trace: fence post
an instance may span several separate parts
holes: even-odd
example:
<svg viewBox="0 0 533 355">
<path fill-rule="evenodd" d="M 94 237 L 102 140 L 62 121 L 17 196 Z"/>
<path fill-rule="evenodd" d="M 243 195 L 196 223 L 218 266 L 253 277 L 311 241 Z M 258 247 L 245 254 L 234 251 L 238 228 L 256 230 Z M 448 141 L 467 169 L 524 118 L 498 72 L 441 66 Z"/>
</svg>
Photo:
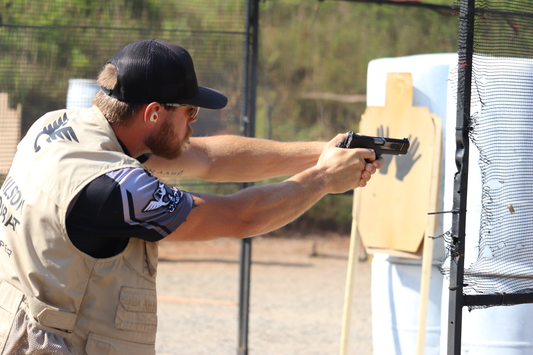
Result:
<svg viewBox="0 0 533 355">
<path fill-rule="evenodd" d="M 257 80 L 258 44 L 258 34 L 259 0 L 246 0 L 245 11 L 245 34 L 243 56 L 243 94 L 241 118 L 241 135 L 248 137 L 255 137 L 255 111 Z M 237 355 L 248 355 L 248 342 L 250 290 L 251 254 L 252 238 L 245 238 L 241 242 L 239 281 L 239 322 Z M 252 184 L 246 183 L 242 183 L 241 189 L 246 188 Z"/>
</svg>

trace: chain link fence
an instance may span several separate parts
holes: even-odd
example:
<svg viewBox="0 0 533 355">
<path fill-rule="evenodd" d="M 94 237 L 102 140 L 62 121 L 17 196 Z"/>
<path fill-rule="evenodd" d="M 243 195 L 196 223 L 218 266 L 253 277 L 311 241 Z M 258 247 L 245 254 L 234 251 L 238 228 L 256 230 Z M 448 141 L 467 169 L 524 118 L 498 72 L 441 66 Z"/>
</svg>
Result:
<svg viewBox="0 0 533 355">
<path fill-rule="evenodd" d="M 35 120 L 48 111 L 79 105 L 87 105 L 95 89 L 93 81 L 109 58 L 125 44 L 141 39 L 156 38 L 177 43 L 189 50 L 195 62 L 199 83 L 225 92 L 229 99 L 228 106 L 221 111 L 201 110 L 198 122 L 193 125 L 196 136 L 230 133 L 241 134 L 241 116 L 246 95 L 244 86 L 246 23 L 247 0 L 212 1 L 208 0 L 177 1 L 163 0 L 112 0 L 105 2 L 86 0 L 52 0 L 46 1 L 0 0 L 0 183 L 8 170 L 18 142 Z M 421 8 L 395 7 L 349 1 L 276 0 L 259 2 L 258 68 L 254 74 L 257 82 L 257 103 L 254 108 L 253 136 L 284 141 L 330 140 L 337 133 L 358 129 L 359 120 L 366 107 L 366 70 L 369 61 L 376 58 L 426 53 L 457 52 L 457 18 Z M 306 214 L 311 227 L 335 225 L 350 229 L 350 198 L 328 196 Z M 185 189 L 222 194 L 232 193 L 238 190 L 237 184 L 207 185 L 204 181 L 186 179 L 170 181 L 166 183 L 178 184 Z"/>
<path fill-rule="evenodd" d="M 226 110 L 201 110 L 198 122 L 194 124 L 195 136 L 211 135 L 224 133 L 239 134 L 239 120 L 242 108 L 243 88 L 243 44 L 246 37 L 245 0 L 214 1 L 210 0 L 177 1 L 163 0 L 116 0 L 103 2 L 84 0 L 60 0 L 40 1 L 19 0 L 0 2 L 0 182 L 7 173 L 18 143 L 35 120 L 48 111 L 91 105 L 92 97 L 98 88 L 94 82 L 102 68 L 115 52 L 128 43 L 143 39 L 155 38 L 176 43 L 188 49 L 193 58 L 200 85 L 216 88 L 227 94 L 229 100 Z"/>
</svg>

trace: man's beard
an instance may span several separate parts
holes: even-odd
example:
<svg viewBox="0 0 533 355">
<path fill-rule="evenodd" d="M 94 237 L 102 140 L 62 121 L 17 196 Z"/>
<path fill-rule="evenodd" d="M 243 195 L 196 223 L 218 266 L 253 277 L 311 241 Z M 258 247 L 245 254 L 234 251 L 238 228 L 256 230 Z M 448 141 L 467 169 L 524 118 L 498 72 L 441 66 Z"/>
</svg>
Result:
<svg viewBox="0 0 533 355">
<path fill-rule="evenodd" d="M 189 130 L 187 136 L 184 140 L 178 139 L 173 126 L 168 119 L 162 125 L 158 133 L 150 136 L 146 139 L 145 144 L 150 150 L 152 154 L 170 160 L 176 159 L 181 156 L 184 143 L 188 141 L 193 132 L 192 127 L 188 127 Z"/>
</svg>

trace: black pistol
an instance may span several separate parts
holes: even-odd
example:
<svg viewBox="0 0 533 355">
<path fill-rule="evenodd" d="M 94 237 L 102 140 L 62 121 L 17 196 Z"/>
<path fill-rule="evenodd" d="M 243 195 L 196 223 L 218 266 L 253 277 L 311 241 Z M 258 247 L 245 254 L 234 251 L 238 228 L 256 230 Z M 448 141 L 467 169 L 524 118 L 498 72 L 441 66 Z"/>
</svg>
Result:
<svg viewBox="0 0 533 355">
<path fill-rule="evenodd" d="M 347 138 L 337 146 L 343 148 L 366 148 L 373 149 L 376 155 L 376 159 L 379 159 L 382 154 L 394 155 L 407 154 L 410 144 L 409 140 L 407 138 L 399 139 L 358 135 L 351 131 L 350 131 Z"/>
</svg>

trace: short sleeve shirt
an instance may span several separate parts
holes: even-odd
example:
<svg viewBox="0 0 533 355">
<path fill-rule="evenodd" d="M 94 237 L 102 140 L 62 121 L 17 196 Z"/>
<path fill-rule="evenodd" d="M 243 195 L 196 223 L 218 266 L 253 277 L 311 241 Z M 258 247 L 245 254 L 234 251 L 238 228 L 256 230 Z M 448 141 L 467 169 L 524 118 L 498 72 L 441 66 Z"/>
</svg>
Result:
<svg viewBox="0 0 533 355">
<path fill-rule="evenodd" d="M 130 238 L 138 238 L 153 242 L 158 241 L 169 235 L 183 223 L 191 210 L 193 203 L 192 196 L 188 193 L 167 185 L 142 168 L 125 168 L 112 171 L 97 178 L 88 184 L 71 204 L 71 208 L 66 221 L 68 235 L 73 244 L 79 249 L 91 256 L 98 258 L 106 258 L 116 255 L 125 249 Z"/>
</svg>

